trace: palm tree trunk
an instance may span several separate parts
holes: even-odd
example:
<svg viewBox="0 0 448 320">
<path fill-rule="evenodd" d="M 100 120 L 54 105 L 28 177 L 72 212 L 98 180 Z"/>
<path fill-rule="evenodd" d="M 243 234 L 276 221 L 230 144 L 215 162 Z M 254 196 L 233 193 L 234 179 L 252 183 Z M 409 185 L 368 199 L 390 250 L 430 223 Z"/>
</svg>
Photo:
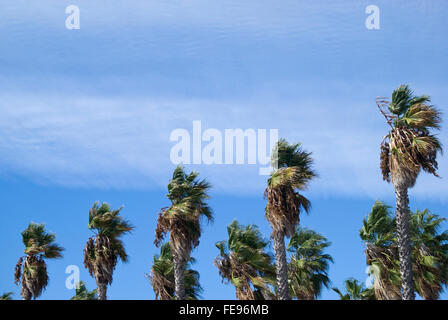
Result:
<svg viewBox="0 0 448 320">
<path fill-rule="evenodd" d="M 185 263 L 184 263 L 182 258 L 177 254 L 173 254 L 174 275 L 175 279 L 175 292 L 177 300 L 185 300 L 185 292 L 184 273 Z"/>
<path fill-rule="evenodd" d="M 278 232 L 274 231 L 273 234 L 274 249 L 276 258 L 276 274 L 278 290 L 278 300 L 290 300 L 288 280 L 288 274 L 287 265 L 286 252 L 284 238 L 284 232 Z"/>
<path fill-rule="evenodd" d="M 409 218 L 410 220 L 409 206 L 408 189 L 406 185 L 395 185 L 396 203 L 396 221 L 398 246 L 402 287 L 402 300 L 414 300 L 415 298 L 412 268 L 410 232 L 410 227 Z"/>
<path fill-rule="evenodd" d="M 97 286 L 98 300 L 107 300 L 107 285 L 108 284 L 104 283 L 97 282 Z"/>
</svg>

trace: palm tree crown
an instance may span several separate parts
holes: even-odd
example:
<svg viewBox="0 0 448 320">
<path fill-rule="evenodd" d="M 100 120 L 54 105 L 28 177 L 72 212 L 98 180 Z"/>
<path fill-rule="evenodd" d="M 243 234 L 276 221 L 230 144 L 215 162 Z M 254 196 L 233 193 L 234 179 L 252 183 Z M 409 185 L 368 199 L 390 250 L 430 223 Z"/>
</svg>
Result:
<svg viewBox="0 0 448 320">
<path fill-rule="evenodd" d="M 19 259 L 15 268 L 15 284 L 21 283 L 21 296 L 26 300 L 35 299 L 40 296 L 47 285 L 49 281 L 45 259 L 53 259 L 62 257 L 62 252 L 64 249 L 55 242 L 56 237 L 55 234 L 46 232 L 44 224 L 30 223 L 28 227 L 22 233 L 22 240 L 25 247 L 24 251 L 26 256 Z"/>
<path fill-rule="evenodd" d="M 342 292 L 337 288 L 332 288 L 339 296 L 341 300 L 375 300 L 374 292 L 372 288 L 366 288 L 365 284 L 360 282 L 353 278 L 351 278 L 344 281 L 346 294 Z"/>
<path fill-rule="evenodd" d="M 235 286 L 237 299 L 242 300 L 269 299 L 273 297 L 271 286 L 275 284 L 275 272 L 271 255 L 265 251 L 268 242 L 264 240 L 256 225 L 241 226 L 235 219 L 227 228 L 228 240 L 217 242 L 216 247 L 220 250 L 220 255 L 215 259 L 214 263 L 223 279 L 230 282 Z"/>
<path fill-rule="evenodd" d="M 419 96 L 415 96 L 408 85 L 402 85 L 393 92 L 391 102 L 388 106 L 388 111 L 383 109 L 388 104 L 385 99 L 379 100 L 377 103 L 391 128 L 390 132 L 384 139 L 381 145 L 381 168 L 384 180 L 390 181 L 390 177 L 395 184 L 404 184 L 411 188 L 414 184 L 421 169 L 437 176 L 436 172 L 438 167 L 436 159 L 437 153 L 442 151 L 442 147 L 440 142 L 437 137 L 430 132 L 431 129 L 439 129 L 441 121 L 441 113 L 433 106 L 429 104 L 430 99 L 427 95 Z"/>
<path fill-rule="evenodd" d="M 291 296 L 301 300 L 313 300 L 318 298 L 322 291 L 323 287 L 329 287 L 331 283 L 328 275 L 329 265 L 333 260 L 329 254 L 324 253 L 324 250 L 331 245 L 326 238 L 315 231 L 299 227 L 291 238 L 287 249 L 293 254 L 289 263 L 288 268 Z"/>
<path fill-rule="evenodd" d="M 106 299 L 106 295 L 107 285 L 111 285 L 113 278 L 113 273 L 119 258 L 124 262 L 128 262 L 128 256 L 125 250 L 123 242 L 120 238 L 127 233 L 131 232 L 134 227 L 126 220 L 119 215 L 122 208 L 116 210 L 112 210 L 109 204 L 95 202 L 93 206 L 89 211 L 89 219 L 88 228 L 94 232 L 95 236 L 89 238 L 84 249 L 84 265 L 88 270 L 91 276 L 95 278 L 98 286 L 98 294 L 100 300 Z"/>
</svg>

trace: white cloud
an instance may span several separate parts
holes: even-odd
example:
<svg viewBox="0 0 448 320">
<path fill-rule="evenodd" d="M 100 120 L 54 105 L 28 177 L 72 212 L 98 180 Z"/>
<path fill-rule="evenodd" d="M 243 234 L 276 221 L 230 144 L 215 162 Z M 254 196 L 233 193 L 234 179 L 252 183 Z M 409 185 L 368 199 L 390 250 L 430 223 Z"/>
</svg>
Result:
<svg viewBox="0 0 448 320">
<path fill-rule="evenodd" d="M 6 172 L 20 174 L 39 182 L 67 186 L 132 189 L 165 187 L 174 166 L 169 159 L 170 149 L 174 143 L 169 141 L 170 131 L 179 128 L 184 128 L 191 131 L 192 120 L 201 120 L 204 128 L 215 128 L 222 130 L 229 128 L 278 128 L 281 136 L 291 141 L 302 141 L 305 149 L 313 152 L 319 177 L 311 186 L 309 192 L 316 196 L 327 196 L 339 194 L 377 198 L 392 194 L 392 187 L 381 180 L 378 164 L 380 140 L 386 129 L 374 105 L 359 107 L 346 106 L 337 109 L 324 102 L 302 101 L 300 107 L 286 102 L 279 111 L 268 101 L 251 102 L 161 99 L 141 98 L 128 98 L 112 99 L 96 97 L 81 97 L 18 95 L 10 96 L 3 94 L 0 101 L 0 164 Z M 201 165 L 195 167 L 212 182 L 217 192 L 241 194 L 262 194 L 267 177 L 258 176 L 258 165 Z M 447 184 L 425 174 L 412 192 L 416 196 L 442 198 L 448 190 Z M 440 158 L 440 175 L 447 176 L 447 164 L 445 158 Z"/>
</svg>

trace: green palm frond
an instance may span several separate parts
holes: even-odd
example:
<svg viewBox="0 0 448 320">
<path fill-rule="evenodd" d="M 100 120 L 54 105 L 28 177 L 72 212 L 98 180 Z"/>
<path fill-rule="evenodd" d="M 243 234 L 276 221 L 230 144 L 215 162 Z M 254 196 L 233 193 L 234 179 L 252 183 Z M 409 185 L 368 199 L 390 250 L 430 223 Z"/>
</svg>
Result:
<svg viewBox="0 0 448 320">
<path fill-rule="evenodd" d="M 269 241 L 264 240 L 256 225 L 241 226 L 235 219 L 227 228 L 228 240 L 217 242 L 216 247 L 220 250 L 220 255 L 215 259 L 214 264 L 218 269 L 219 273 L 223 280 L 231 283 L 235 286 L 237 298 L 241 300 L 251 300 L 265 298 L 269 296 L 273 297 L 272 287 L 275 283 L 275 271 L 271 255 L 265 251 Z"/>
<path fill-rule="evenodd" d="M 95 289 L 91 291 L 88 290 L 84 281 L 80 281 L 77 285 L 76 287 L 75 296 L 72 297 L 71 300 L 96 300 L 98 299 L 97 294 L 97 289 Z"/>
<path fill-rule="evenodd" d="M 287 250 L 293 254 L 288 265 L 290 289 L 292 296 L 300 300 L 307 299 L 305 300 L 317 299 L 320 295 L 324 287 L 329 288 L 331 283 L 328 273 L 329 267 L 333 261 L 332 257 L 324 252 L 331 244 L 325 237 L 314 231 L 306 228 L 298 228 L 291 238 Z"/>
</svg>

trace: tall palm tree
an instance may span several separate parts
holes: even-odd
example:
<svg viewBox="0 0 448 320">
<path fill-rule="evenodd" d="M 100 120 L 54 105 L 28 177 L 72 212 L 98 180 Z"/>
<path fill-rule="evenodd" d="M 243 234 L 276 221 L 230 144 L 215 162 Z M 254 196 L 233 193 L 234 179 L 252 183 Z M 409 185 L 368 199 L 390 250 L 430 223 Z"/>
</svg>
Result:
<svg viewBox="0 0 448 320">
<path fill-rule="evenodd" d="M 48 233 L 45 229 L 44 224 L 30 223 L 28 227 L 21 233 L 26 255 L 24 257 L 20 257 L 15 267 L 15 284 L 21 283 L 21 295 L 24 300 L 28 300 L 35 299 L 40 296 L 48 284 L 49 279 L 45 259 L 50 259 L 61 258 L 64 249 L 55 242 L 56 236 L 52 233 Z"/>
<path fill-rule="evenodd" d="M 88 290 L 84 281 L 80 281 L 77 285 L 75 293 L 75 296 L 72 297 L 71 300 L 98 300 L 97 293 L 97 289 L 95 289 L 91 291 Z"/>
<path fill-rule="evenodd" d="M 448 231 L 439 234 L 441 223 L 445 220 L 425 209 L 411 214 L 410 219 L 410 232 L 413 272 L 413 278 L 415 291 L 426 300 L 436 300 L 448 282 Z M 380 201 L 376 201 L 368 217 L 364 220 L 360 235 L 366 244 L 367 263 L 371 273 L 374 277 L 374 285 L 376 297 L 381 300 L 401 299 L 400 284 L 401 285 L 396 226 L 390 207 Z"/>
<path fill-rule="evenodd" d="M 308 212 L 310 208 L 310 201 L 298 192 L 298 190 L 304 190 L 308 184 L 316 175 L 312 168 L 313 161 L 310 153 L 303 150 L 300 143 L 294 144 L 290 144 L 284 139 L 280 139 L 275 147 L 273 154 L 273 162 L 277 161 L 278 168 L 273 172 L 268 180 L 268 184 L 264 194 L 267 199 L 267 203 L 265 214 L 273 230 L 272 235 L 276 260 L 276 268 L 278 295 L 279 300 L 286 300 L 290 299 L 288 280 L 288 271 L 285 244 L 284 240 L 285 236 L 289 238 L 294 234 L 295 228 L 299 223 L 299 216 L 302 209 Z M 274 159 L 276 154 L 279 159 Z"/>
<path fill-rule="evenodd" d="M 175 293 L 178 300 L 185 300 L 186 296 L 185 289 L 184 272 L 186 264 L 189 260 L 192 249 L 199 245 L 199 239 L 201 235 L 201 218 L 204 217 L 209 221 L 213 220 L 212 210 L 205 201 L 209 198 L 208 192 L 211 186 L 205 179 L 201 180 L 198 179 L 199 172 L 194 171 L 187 175 L 181 165 L 174 170 L 172 179 L 168 185 L 168 198 L 171 202 L 170 207 L 164 208 L 159 212 L 156 233 L 156 238 L 154 242 L 159 247 L 167 232 L 171 235 L 169 242 L 173 256 L 175 283 Z"/>
<path fill-rule="evenodd" d="M 364 284 L 353 278 L 351 278 L 344 281 L 346 293 L 342 293 L 338 288 L 332 288 L 339 296 L 341 300 L 375 300 L 374 292 L 372 288 L 366 288 Z"/>
<path fill-rule="evenodd" d="M 409 206 L 408 189 L 414 186 L 419 172 L 423 170 L 437 176 L 436 171 L 438 167 L 436 159 L 437 153 L 442 150 L 441 144 L 435 135 L 431 134 L 431 129 L 440 129 L 441 113 L 429 103 L 431 99 L 427 96 L 415 96 L 408 85 L 402 85 L 393 92 L 391 104 L 384 98 L 378 98 L 377 105 L 391 128 L 381 144 L 381 167 L 383 179 L 393 183 L 396 196 L 396 216 L 398 247 L 402 285 L 402 296 L 404 300 L 411 300 L 415 299 L 412 272 L 409 217 Z M 388 105 L 388 110 L 384 109 Z"/>
<path fill-rule="evenodd" d="M 128 256 L 125 250 L 123 241 L 119 238 L 123 235 L 132 231 L 134 227 L 126 220 L 119 215 L 122 207 L 117 210 L 112 210 L 109 204 L 95 202 L 89 212 L 89 220 L 88 227 L 95 235 L 89 238 L 84 249 L 84 265 L 88 270 L 91 276 L 95 278 L 97 284 L 98 296 L 99 300 L 107 300 L 107 286 L 111 284 L 113 280 L 113 272 L 119 259 L 124 262 L 128 262 Z"/>
<path fill-rule="evenodd" d="M 333 260 L 329 254 L 324 253 L 324 250 L 331 245 L 326 238 L 315 231 L 299 227 L 291 238 L 287 249 L 293 254 L 288 265 L 291 297 L 301 300 L 314 300 L 318 298 L 322 291 L 323 287 L 329 288 L 331 282 L 328 275 L 329 265 Z"/>
<path fill-rule="evenodd" d="M 12 292 L 5 292 L 7 293 L 2 293 L 4 294 L 0 295 L 0 300 L 12 300 L 12 297 L 14 293 Z"/>
<path fill-rule="evenodd" d="M 148 276 L 156 296 L 156 300 L 171 300 L 175 299 L 175 283 L 174 274 L 173 257 L 169 243 L 165 243 L 161 247 L 159 255 L 154 255 L 153 265 L 151 269 L 151 272 Z M 202 288 L 199 282 L 199 272 L 191 268 L 191 265 L 195 263 L 195 259 L 191 257 L 185 268 L 184 275 L 186 298 L 186 300 L 198 300 L 203 289 Z"/>
<path fill-rule="evenodd" d="M 400 283 L 400 278 L 397 247 L 396 242 L 395 222 L 390 211 L 390 207 L 380 201 L 376 201 L 373 206 L 367 218 L 363 219 L 363 226 L 360 231 L 360 237 L 366 243 L 366 248 L 365 252 L 367 265 L 369 266 L 369 273 L 374 277 L 374 287 L 376 299 L 381 300 L 401 300 Z"/>
<path fill-rule="evenodd" d="M 214 264 L 218 269 L 219 273 L 223 280 L 231 283 L 235 286 L 237 300 L 243 300 L 273 299 L 273 295 L 271 286 L 275 284 L 275 270 L 272 261 L 271 255 L 266 252 L 266 248 L 270 242 L 264 240 L 256 225 L 241 226 L 235 219 L 227 228 L 228 240 L 217 242 L 216 247 L 220 250 L 220 255 L 214 260 Z"/>
</svg>

